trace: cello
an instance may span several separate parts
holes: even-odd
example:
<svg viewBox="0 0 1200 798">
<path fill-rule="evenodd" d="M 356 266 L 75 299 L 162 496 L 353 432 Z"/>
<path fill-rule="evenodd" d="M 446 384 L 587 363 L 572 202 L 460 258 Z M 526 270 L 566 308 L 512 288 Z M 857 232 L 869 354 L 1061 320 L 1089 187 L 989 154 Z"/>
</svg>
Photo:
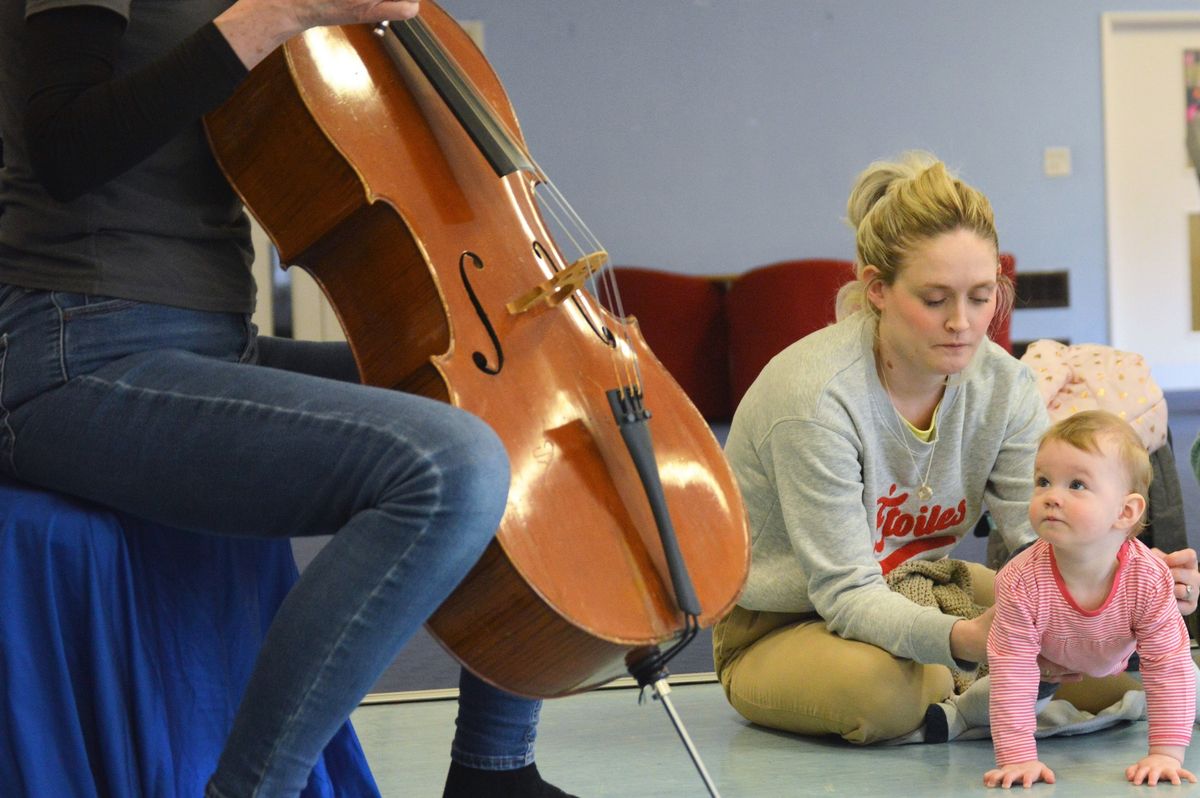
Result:
<svg viewBox="0 0 1200 798">
<path fill-rule="evenodd" d="M 635 320 L 605 309 L 596 296 L 613 285 L 588 290 L 606 274 L 603 248 L 578 246 L 591 239 L 528 153 L 514 112 L 495 73 L 465 32 L 438 5 L 423 0 L 419 16 L 405 22 L 310 29 L 271 53 L 205 122 L 214 154 L 232 186 L 275 244 L 282 262 L 310 273 L 334 308 L 365 384 L 412 392 L 455 404 L 487 420 L 505 444 L 512 470 L 508 504 L 496 537 L 479 562 L 426 624 L 435 638 L 470 671 L 506 691 L 533 697 L 556 697 L 587 690 L 629 673 L 663 672 L 669 655 L 732 608 L 746 577 L 749 558 L 748 526 L 735 479 L 706 423 L 645 344 Z M 553 233 L 547 215 L 568 221 Z M 560 238 L 577 247 L 569 256 L 560 246 Z"/>
</svg>

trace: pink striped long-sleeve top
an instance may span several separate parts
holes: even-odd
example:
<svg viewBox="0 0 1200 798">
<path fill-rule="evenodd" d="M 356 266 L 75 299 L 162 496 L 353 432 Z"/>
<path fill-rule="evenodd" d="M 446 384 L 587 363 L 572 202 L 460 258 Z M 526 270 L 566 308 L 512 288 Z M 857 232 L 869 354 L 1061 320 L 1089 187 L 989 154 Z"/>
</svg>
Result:
<svg viewBox="0 0 1200 798">
<path fill-rule="evenodd" d="M 1083 610 L 1071 599 L 1054 561 L 1052 545 L 1039 540 L 1005 566 L 996 578 L 996 611 L 987 646 L 990 678 L 990 718 L 997 763 L 1003 765 L 1037 760 L 1035 706 L 1038 680 L 1055 682 L 1070 674 L 1108 675 L 1124 671 L 1134 649 L 1139 655 L 1146 694 L 1150 745 L 1189 745 L 1196 712 L 1196 687 L 1188 634 L 1174 597 L 1172 576 L 1167 566 L 1135 538 L 1123 545 L 1118 554 L 1118 569 L 1109 595 L 1097 610 Z"/>
</svg>

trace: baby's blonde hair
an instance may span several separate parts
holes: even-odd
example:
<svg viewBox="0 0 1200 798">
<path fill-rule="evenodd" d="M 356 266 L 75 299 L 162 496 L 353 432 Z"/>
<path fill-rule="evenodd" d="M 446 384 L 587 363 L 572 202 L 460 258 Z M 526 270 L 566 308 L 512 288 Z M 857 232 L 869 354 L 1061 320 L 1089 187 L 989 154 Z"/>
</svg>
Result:
<svg viewBox="0 0 1200 798">
<path fill-rule="evenodd" d="M 856 233 L 856 279 L 839 289 L 836 307 L 837 318 L 841 319 L 860 309 L 865 309 L 878 317 L 878 310 L 866 299 L 863 273 L 867 266 L 875 266 L 880 272 L 879 279 L 889 286 L 893 284 L 911 251 L 923 241 L 960 229 L 972 231 L 999 251 L 991 203 L 981 192 L 949 174 L 944 164 L 928 152 L 912 151 L 904 154 L 899 161 L 876 161 L 858 176 L 847 203 L 847 221 Z M 1012 307 L 1013 287 L 1010 279 L 998 271 L 997 318 L 1003 318 Z"/>
<path fill-rule="evenodd" d="M 1138 494 L 1148 501 L 1150 484 L 1153 477 L 1153 470 L 1146 447 L 1132 426 L 1113 413 L 1103 410 L 1088 410 L 1078 412 L 1058 421 L 1043 434 L 1039 444 L 1039 449 L 1050 441 L 1063 442 L 1079 450 L 1099 455 L 1103 453 L 1100 447 L 1100 440 L 1110 440 L 1116 447 L 1118 459 L 1128 479 L 1129 492 Z M 1146 526 L 1146 515 L 1144 512 L 1130 530 L 1130 537 L 1137 536 Z"/>
</svg>

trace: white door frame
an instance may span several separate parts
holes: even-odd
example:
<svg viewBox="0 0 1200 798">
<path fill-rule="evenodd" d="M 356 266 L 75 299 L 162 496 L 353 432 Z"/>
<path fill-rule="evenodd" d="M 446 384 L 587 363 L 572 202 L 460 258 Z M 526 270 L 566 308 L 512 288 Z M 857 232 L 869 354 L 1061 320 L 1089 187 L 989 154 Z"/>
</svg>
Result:
<svg viewBox="0 0 1200 798">
<path fill-rule="evenodd" d="M 1200 333 L 1192 331 L 1188 215 L 1200 212 L 1200 184 L 1186 157 L 1182 49 L 1200 49 L 1200 12 L 1113 12 L 1101 14 L 1102 41 L 1109 319 L 1109 341 L 1112 346 L 1145 355 L 1157 382 L 1165 389 L 1200 389 Z"/>
</svg>

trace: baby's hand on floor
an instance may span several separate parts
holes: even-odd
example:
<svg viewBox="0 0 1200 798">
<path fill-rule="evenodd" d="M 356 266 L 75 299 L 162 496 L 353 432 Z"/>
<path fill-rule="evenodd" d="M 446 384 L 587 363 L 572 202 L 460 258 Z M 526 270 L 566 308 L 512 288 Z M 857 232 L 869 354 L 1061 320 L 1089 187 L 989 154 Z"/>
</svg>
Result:
<svg viewBox="0 0 1200 798">
<path fill-rule="evenodd" d="M 1006 765 L 986 772 L 984 778 L 984 784 L 988 787 L 1002 787 L 1006 789 L 1016 784 L 1028 788 L 1038 781 L 1043 781 L 1052 785 L 1055 781 L 1054 773 L 1041 762 L 1037 760 Z"/>
<path fill-rule="evenodd" d="M 1180 760 L 1174 757 L 1162 754 L 1149 754 L 1137 763 L 1126 769 L 1126 779 L 1136 785 L 1146 784 L 1150 786 L 1156 786 L 1160 780 L 1176 785 L 1181 784 L 1181 778 L 1193 783 L 1197 782 L 1196 776 L 1182 767 Z"/>
</svg>

